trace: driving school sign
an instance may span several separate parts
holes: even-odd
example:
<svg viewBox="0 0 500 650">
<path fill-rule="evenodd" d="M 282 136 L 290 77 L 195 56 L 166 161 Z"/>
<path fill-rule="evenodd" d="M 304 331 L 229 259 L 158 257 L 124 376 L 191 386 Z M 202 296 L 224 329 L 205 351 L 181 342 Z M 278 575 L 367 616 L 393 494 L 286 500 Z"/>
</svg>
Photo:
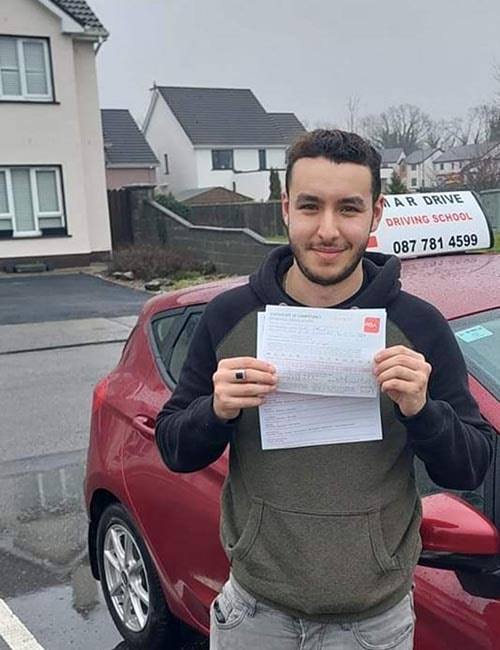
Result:
<svg viewBox="0 0 500 650">
<path fill-rule="evenodd" d="M 483 211 L 473 193 L 468 191 L 459 191 L 450 193 L 430 193 L 391 195 L 384 197 L 384 214 L 377 231 L 372 234 L 368 246 L 368 251 L 377 251 L 404 257 L 410 257 L 489 248 L 492 244 L 491 231 Z"/>
</svg>

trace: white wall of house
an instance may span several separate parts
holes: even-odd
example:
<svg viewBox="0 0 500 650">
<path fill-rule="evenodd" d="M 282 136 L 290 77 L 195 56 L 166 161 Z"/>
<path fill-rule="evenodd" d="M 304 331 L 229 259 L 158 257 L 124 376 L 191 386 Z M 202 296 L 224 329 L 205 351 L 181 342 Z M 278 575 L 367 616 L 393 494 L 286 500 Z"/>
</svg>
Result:
<svg viewBox="0 0 500 650">
<path fill-rule="evenodd" d="M 82 157 L 83 175 L 79 182 L 84 186 L 86 198 L 86 220 L 91 251 L 111 250 L 111 243 L 105 172 L 104 147 L 98 91 L 95 56 L 93 43 L 74 40 L 74 81 L 76 92 L 78 121 L 80 136 L 80 149 Z"/>
<path fill-rule="evenodd" d="M 423 187 L 428 188 L 436 186 L 436 173 L 435 173 L 433 161 L 443 153 L 439 149 L 421 163 L 411 164 L 407 164 L 407 186 L 410 191 L 415 191 Z"/>
<path fill-rule="evenodd" d="M 385 191 L 390 180 L 393 172 L 394 171 L 394 167 L 390 166 L 392 167 L 381 167 L 380 173 L 381 177 L 381 181 L 382 191 Z"/>
<path fill-rule="evenodd" d="M 268 168 L 283 169 L 286 167 L 286 148 L 269 148 L 266 150 L 267 164 Z"/>
<path fill-rule="evenodd" d="M 451 161 L 449 162 L 439 163 L 434 163 L 434 170 L 437 175 L 445 175 L 451 173 L 460 171 L 462 165 L 464 164 L 463 161 Z"/>
<path fill-rule="evenodd" d="M 441 150 L 433 154 L 422 163 L 420 171 L 421 177 L 420 182 L 422 187 L 434 187 L 436 184 L 436 178 L 434 170 L 433 161 L 436 158 L 441 154 Z"/>
<path fill-rule="evenodd" d="M 258 149 L 245 148 L 241 149 L 233 149 L 233 159 L 235 171 L 255 171 L 259 169 L 259 158 Z"/>
<path fill-rule="evenodd" d="M 270 188 L 270 173 L 268 169 L 267 171 L 249 173 L 235 174 L 236 191 L 251 197 L 259 201 L 266 200 L 269 198 Z M 280 180 L 282 189 L 285 189 L 285 171 L 279 171 Z"/>
<path fill-rule="evenodd" d="M 170 109 L 157 90 L 154 90 L 149 111 L 149 118 L 145 124 L 144 136 L 160 162 L 157 177 L 158 184 L 166 191 L 178 192 L 183 190 L 204 186 L 198 182 L 197 163 L 193 145 Z M 165 175 L 165 154 L 168 154 L 169 173 Z"/>
<path fill-rule="evenodd" d="M 212 165 L 212 153 L 211 149 L 203 149 L 193 149 L 195 155 L 198 184 L 190 187 L 204 187 L 221 186 L 231 190 L 233 189 L 234 172 L 230 169 L 220 170 L 213 170 Z M 188 189 L 188 185 L 187 187 L 182 189 Z"/>
<path fill-rule="evenodd" d="M 212 166 L 212 148 L 196 148 L 196 155 L 198 187 L 222 186 L 249 196 L 257 200 L 266 200 L 269 195 L 269 168 L 273 166 L 283 168 L 285 159 L 285 149 L 266 149 L 266 160 L 268 169 L 259 171 L 259 148 L 233 148 L 233 159 L 235 171 L 231 170 L 214 170 Z M 283 184 L 284 182 L 284 173 L 279 173 Z M 213 147 L 222 149 L 225 147 Z"/>
<path fill-rule="evenodd" d="M 55 99 L 57 103 L 0 103 L 0 167 L 50 165 L 61 166 L 67 228 L 69 237 L 43 237 L 0 239 L 0 258 L 29 257 L 80 254 L 109 251 L 111 247 L 110 231 L 105 183 L 104 158 L 95 69 L 95 55 L 91 42 L 75 42 L 70 36 L 61 34 L 61 20 L 35 0 L 2 0 L 2 19 L 0 31 L 3 35 L 48 37 L 50 42 Z"/>
</svg>

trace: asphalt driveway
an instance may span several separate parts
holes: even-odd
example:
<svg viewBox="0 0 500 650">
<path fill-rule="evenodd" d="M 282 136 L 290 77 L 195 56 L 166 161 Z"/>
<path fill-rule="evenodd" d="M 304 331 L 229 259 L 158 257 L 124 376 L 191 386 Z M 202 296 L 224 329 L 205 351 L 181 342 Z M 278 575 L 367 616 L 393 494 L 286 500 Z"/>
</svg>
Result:
<svg viewBox="0 0 500 650">
<path fill-rule="evenodd" d="M 117 317 L 138 314 L 142 306 L 150 296 L 145 292 L 117 285 L 97 277 L 81 273 L 71 273 L 73 274 L 20 276 L 16 275 L 0 278 L 0 325 L 27 323 L 36 323 L 77 319 Z"/>
</svg>

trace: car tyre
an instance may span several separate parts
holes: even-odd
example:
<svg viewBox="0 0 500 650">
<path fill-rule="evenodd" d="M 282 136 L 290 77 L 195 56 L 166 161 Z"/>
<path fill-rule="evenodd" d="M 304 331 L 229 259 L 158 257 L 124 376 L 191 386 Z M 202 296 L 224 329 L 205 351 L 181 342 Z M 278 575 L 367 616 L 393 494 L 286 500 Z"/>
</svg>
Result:
<svg viewBox="0 0 500 650">
<path fill-rule="evenodd" d="M 134 523 L 125 508 L 119 504 L 112 504 L 105 509 L 99 521 L 97 531 L 97 559 L 102 588 L 108 609 L 119 632 L 132 649 L 164 650 L 173 649 L 177 646 L 178 632 L 178 622 L 172 615 L 168 609 L 156 570 L 146 547 Z"/>
</svg>

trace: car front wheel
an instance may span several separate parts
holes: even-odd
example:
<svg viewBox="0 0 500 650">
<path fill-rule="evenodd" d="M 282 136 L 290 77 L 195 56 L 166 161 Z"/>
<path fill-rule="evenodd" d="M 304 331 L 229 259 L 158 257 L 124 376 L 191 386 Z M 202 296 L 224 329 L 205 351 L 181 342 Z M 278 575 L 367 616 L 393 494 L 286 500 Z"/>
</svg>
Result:
<svg viewBox="0 0 500 650">
<path fill-rule="evenodd" d="M 119 632 L 132 648 L 153 650 L 175 648 L 177 636 L 177 623 L 168 610 L 156 571 L 147 549 L 131 518 L 123 506 L 119 504 L 112 504 L 106 508 L 99 521 L 97 532 L 97 557 L 103 592 L 109 610 Z"/>
</svg>

